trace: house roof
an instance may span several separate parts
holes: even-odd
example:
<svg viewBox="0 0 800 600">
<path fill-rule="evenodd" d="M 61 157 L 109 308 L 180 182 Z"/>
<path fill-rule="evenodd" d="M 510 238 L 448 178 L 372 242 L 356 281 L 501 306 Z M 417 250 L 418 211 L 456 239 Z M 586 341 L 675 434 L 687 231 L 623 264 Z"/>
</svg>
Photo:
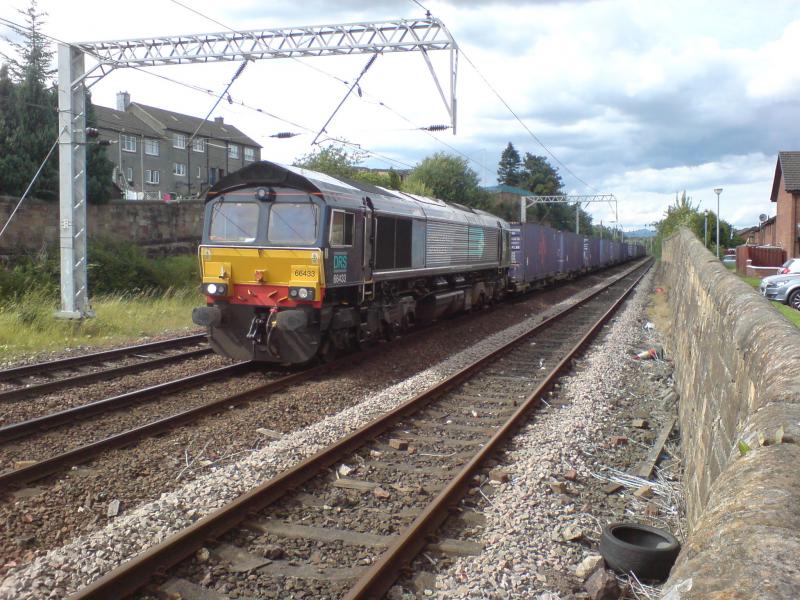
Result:
<svg viewBox="0 0 800 600">
<path fill-rule="evenodd" d="M 214 120 L 205 121 L 200 118 L 138 103 L 131 102 L 131 106 L 138 108 L 162 125 L 164 129 L 185 133 L 192 135 L 199 127 L 198 136 L 218 139 L 260 148 L 259 144 L 232 125 Z"/>
<path fill-rule="evenodd" d="M 232 125 L 211 120 L 205 122 L 200 118 L 175 112 L 131 102 L 129 110 L 122 111 L 102 106 L 95 105 L 94 109 L 97 120 L 98 127 L 126 133 L 133 133 L 149 137 L 164 138 L 164 130 L 175 131 L 192 135 L 200 124 L 199 136 L 227 141 L 254 147 L 261 148 L 261 145 L 254 141 Z M 145 114 L 140 117 L 137 112 Z"/>
<path fill-rule="evenodd" d="M 783 177 L 785 191 L 792 193 L 800 193 L 800 151 L 781 151 L 778 155 L 770 200 L 776 203 L 779 190 L 779 186 L 782 175 Z"/>
<path fill-rule="evenodd" d="M 161 137 L 161 133 L 153 128 L 130 112 L 124 111 L 120 111 L 107 107 L 95 105 L 94 111 L 98 127 L 124 133 L 133 133 L 150 137 Z"/>
<path fill-rule="evenodd" d="M 521 196 L 529 196 L 533 195 L 532 191 L 504 184 L 503 184 L 483 188 L 490 193 L 506 193 L 515 194 Z"/>
</svg>

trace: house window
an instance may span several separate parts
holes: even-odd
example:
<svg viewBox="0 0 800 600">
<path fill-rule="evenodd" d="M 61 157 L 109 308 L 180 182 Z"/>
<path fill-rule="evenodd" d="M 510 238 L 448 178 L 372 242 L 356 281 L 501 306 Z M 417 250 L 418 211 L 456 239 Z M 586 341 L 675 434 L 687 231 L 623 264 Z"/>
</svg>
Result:
<svg viewBox="0 0 800 600">
<path fill-rule="evenodd" d="M 149 184 L 160 184 L 160 171 L 147 169 L 145 172 L 145 182 Z"/>
<path fill-rule="evenodd" d="M 347 212 L 337 210 L 333 210 L 332 214 L 330 230 L 330 242 L 331 246 L 353 246 L 354 214 Z"/>
<path fill-rule="evenodd" d="M 133 171 L 132 167 L 127 167 L 126 170 L 126 180 L 129 182 L 133 182 Z"/>
<path fill-rule="evenodd" d="M 121 134 L 121 142 L 122 150 L 128 152 L 137 152 L 136 137 L 131 135 Z"/>
<path fill-rule="evenodd" d="M 240 155 L 240 149 L 238 145 L 234 144 L 230 144 L 228 148 L 228 152 L 229 158 L 236 159 L 238 159 Z"/>
<path fill-rule="evenodd" d="M 197 179 L 201 179 L 202 177 L 202 167 L 197 167 L 197 172 L 196 177 Z"/>
<path fill-rule="evenodd" d="M 180 149 L 185 149 L 187 144 L 187 135 L 180 133 L 173 133 L 173 148 Z"/>
<path fill-rule="evenodd" d="M 201 153 L 205 152 L 206 142 L 205 138 L 195 138 L 193 141 L 193 150 Z"/>
<path fill-rule="evenodd" d="M 159 141 L 155 139 L 145 138 L 144 141 L 144 148 L 145 154 L 153 156 L 159 156 Z"/>
<path fill-rule="evenodd" d="M 182 163 L 174 163 L 174 174 L 180 176 L 185 176 L 186 174 L 186 165 Z"/>
<path fill-rule="evenodd" d="M 255 161 L 255 148 L 245 147 L 244 150 L 244 160 L 247 161 Z"/>
</svg>

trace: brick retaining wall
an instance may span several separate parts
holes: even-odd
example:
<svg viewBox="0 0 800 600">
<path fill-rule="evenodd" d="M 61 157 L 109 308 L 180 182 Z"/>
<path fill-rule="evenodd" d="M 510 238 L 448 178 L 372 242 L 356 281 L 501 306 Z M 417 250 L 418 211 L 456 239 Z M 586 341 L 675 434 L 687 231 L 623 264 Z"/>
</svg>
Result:
<svg viewBox="0 0 800 600">
<path fill-rule="evenodd" d="M 680 594 L 680 599 L 729 599 L 800 598 L 800 399 L 800 331 L 774 309 L 767 300 L 729 271 L 686 229 L 665 240 L 662 257 L 672 320 L 670 352 L 675 362 L 676 385 L 681 395 L 679 406 L 690 533 L 665 590 L 691 578 L 692 591 Z M 752 449 L 742 456 L 737 448 L 738 441 L 745 441 Z"/>
<path fill-rule="evenodd" d="M 113 201 L 102 205 L 87 205 L 88 230 L 90 238 L 105 237 L 130 241 L 142 246 L 150 253 L 170 253 L 178 251 L 195 251 L 200 239 L 203 215 L 203 203 L 198 201 L 173 202 L 147 201 Z M 59 207 L 57 202 L 48 202 L 27 198 L 0 240 L 0 256 L 9 257 L 38 251 L 44 247 L 58 246 Z M 0 196 L 0 223 L 4 224 L 19 199 Z"/>
</svg>

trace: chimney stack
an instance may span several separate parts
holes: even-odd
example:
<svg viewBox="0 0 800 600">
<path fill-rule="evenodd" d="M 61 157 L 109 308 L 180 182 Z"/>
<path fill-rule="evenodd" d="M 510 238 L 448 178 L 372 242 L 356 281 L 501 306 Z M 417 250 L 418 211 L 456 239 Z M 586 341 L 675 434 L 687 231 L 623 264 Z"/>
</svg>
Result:
<svg viewBox="0 0 800 600">
<path fill-rule="evenodd" d="M 124 92 L 118 92 L 116 97 L 117 99 L 117 110 L 122 111 L 126 111 L 130 103 L 130 94 L 126 91 Z"/>
<path fill-rule="evenodd" d="M 224 120 L 223 117 L 219 116 L 220 117 L 215 117 L 214 120 L 215 124 L 220 125 L 220 126 L 224 124 Z"/>
</svg>

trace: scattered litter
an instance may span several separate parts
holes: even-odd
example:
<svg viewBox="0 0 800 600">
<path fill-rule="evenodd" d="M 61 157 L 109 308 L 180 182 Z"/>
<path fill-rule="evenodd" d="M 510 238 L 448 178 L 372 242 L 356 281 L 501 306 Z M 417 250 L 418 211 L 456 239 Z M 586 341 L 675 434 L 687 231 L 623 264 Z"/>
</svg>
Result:
<svg viewBox="0 0 800 600">
<path fill-rule="evenodd" d="M 651 322 L 649 322 L 649 321 L 645 323 L 643 327 L 646 330 L 653 330 L 655 329 L 655 325 Z"/>
<path fill-rule="evenodd" d="M 665 356 L 664 353 L 663 347 L 659 346 L 655 346 L 646 350 L 638 352 L 633 356 L 637 359 L 642 360 L 663 360 Z"/>
<path fill-rule="evenodd" d="M 396 438 L 389 439 L 388 445 L 392 448 L 398 450 L 407 450 L 409 445 L 407 440 L 400 439 Z"/>
<path fill-rule="evenodd" d="M 347 477 L 354 469 L 351 467 L 345 464 L 341 464 L 338 469 L 338 475 L 342 477 Z"/>
<path fill-rule="evenodd" d="M 110 502 L 107 509 L 107 517 L 111 518 L 116 516 L 119 514 L 121 503 L 119 500 L 115 499 Z"/>
<path fill-rule="evenodd" d="M 257 434 L 261 436 L 266 437 L 277 440 L 281 439 L 284 436 L 280 432 L 266 428 L 261 427 L 255 430 Z"/>
</svg>

